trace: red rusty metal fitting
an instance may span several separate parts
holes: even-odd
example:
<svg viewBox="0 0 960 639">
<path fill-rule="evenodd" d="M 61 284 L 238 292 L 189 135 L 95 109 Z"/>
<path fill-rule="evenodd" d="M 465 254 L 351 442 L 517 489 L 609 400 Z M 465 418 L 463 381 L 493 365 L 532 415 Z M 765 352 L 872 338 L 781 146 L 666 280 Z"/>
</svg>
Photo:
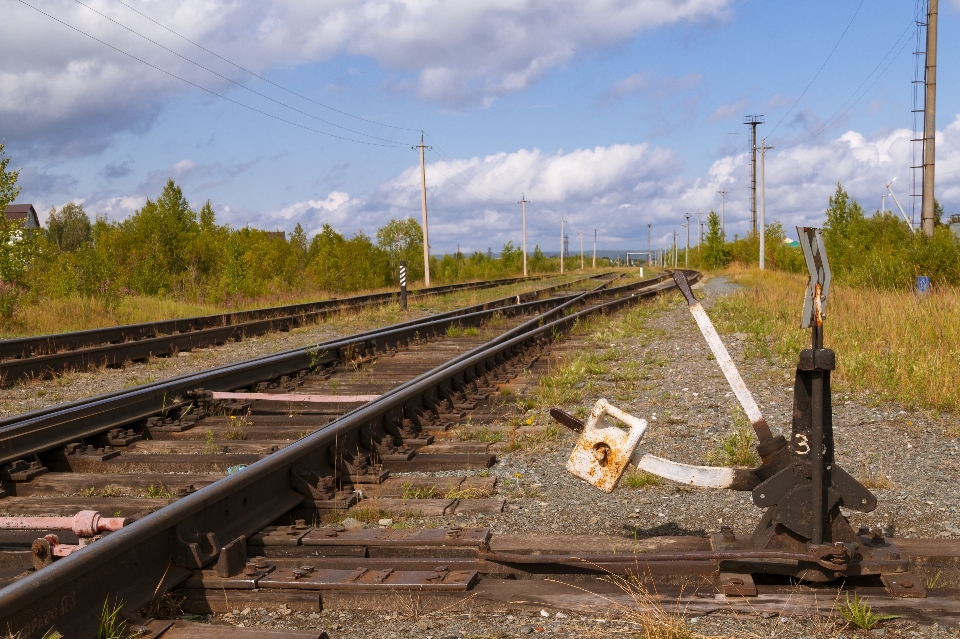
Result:
<svg viewBox="0 0 960 639">
<path fill-rule="evenodd" d="M 125 518 L 103 518 L 97 511 L 85 510 L 79 512 L 73 517 L 0 517 L 0 529 L 45 530 L 70 530 L 80 537 L 92 537 L 102 532 L 121 530 L 125 522 Z"/>
</svg>

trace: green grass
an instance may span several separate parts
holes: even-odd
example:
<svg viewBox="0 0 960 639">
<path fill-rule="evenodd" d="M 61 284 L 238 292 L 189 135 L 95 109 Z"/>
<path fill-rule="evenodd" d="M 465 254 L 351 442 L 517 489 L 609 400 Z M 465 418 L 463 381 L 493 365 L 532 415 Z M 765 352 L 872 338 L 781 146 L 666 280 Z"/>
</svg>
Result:
<svg viewBox="0 0 960 639">
<path fill-rule="evenodd" d="M 758 465 L 760 460 L 755 450 L 755 437 L 752 426 L 747 421 L 745 416 L 741 410 L 737 409 L 734 413 L 734 422 L 730 432 L 721 439 L 713 450 L 707 454 L 707 463 L 712 466 L 731 467 L 753 467 Z"/>
<path fill-rule="evenodd" d="M 895 619 L 899 618 L 899 615 L 881 615 L 874 612 L 866 599 L 862 599 L 856 594 L 854 594 L 852 600 L 847 592 L 845 601 L 836 603 L 837 610 L 847 621 L 856 627 L 865 630 L 871 630 L 883 621 Z"/>
<path fill-rule="evenodd" d="M 622 482 L 626 487 L 634 489 L 642 489 L 661 486 L 664 484 L 663 479 L 648 472 L 634 468 L 623 475 Z"/>
<path fill-rule="evenodd" d="M 455 435 L 459 441 L 472 441 L 488 443 L 494 443 L 502 441 L 504 437 L 503 432 L 498 429 L 493 429 L 483 425 L 480 429 L 472 429 L 464 427 L 460 428 L 455 431 Z"/>
<path fill-rule="evenodd" d="M 402 484 L 402 499 L 430 499 L 437 498 L 439 493 L 437 485 L 435 485 L 424 487 L 414 487 L 408 483 Z"/>
<path fill-rule="evenodd" d="M 123 601 L 116 602 L 114 606 L 110 606 L 108 597 L 104 602 L 97 633 L 97 639 L 124 639 L 127 635 L 127 621 L 120 616 L 120 612 L 123 606 Z"/>
<path fill-rule="evenodd" d="M 169 489 L 161 483 L 156 485 L 152 484 L 149 486 L 144 494 L 144 497 L 152 499 L 165 499 L 172 498 L 176 496 L 175 492 Z"/>
</svg>

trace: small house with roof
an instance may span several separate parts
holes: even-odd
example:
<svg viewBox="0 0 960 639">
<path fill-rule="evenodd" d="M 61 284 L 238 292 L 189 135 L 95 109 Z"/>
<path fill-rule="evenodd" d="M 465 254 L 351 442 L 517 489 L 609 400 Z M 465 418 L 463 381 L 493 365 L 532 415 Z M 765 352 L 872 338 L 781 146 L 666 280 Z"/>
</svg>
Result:
<svg viewBox="0 0 960 639">
<path fill-rule="evenodd" d="M 5 213 L 6 220 L 11 221 L 18 221 L 23 222 L 23 227 L 27 229 L 39 229 L 40 225 L 36 211 L 32 204 L 10 204 L 6 206 Z"/>
</svg>

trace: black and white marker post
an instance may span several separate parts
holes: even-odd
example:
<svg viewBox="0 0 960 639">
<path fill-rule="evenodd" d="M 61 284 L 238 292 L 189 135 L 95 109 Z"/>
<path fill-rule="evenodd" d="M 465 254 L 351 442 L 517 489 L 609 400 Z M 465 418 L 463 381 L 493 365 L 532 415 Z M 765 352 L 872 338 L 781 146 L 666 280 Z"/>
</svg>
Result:
<svg viewBox="0 0 960 639">
<path fill-rule="evenodd" d="M 400 304 L 401 310 L 407 310 L 407 305 L 406 266 L 406 262 L 401 260 L 400 265 Z"/>
</svg>

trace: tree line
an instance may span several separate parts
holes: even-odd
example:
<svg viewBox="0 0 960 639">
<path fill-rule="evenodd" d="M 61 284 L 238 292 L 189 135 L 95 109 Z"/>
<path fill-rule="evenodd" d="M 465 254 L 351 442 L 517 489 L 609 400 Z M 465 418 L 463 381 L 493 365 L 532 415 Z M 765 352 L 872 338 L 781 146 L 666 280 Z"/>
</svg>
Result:
<svg viewBox="0 0 960 639">
<path fill-rule="evenodd" d="M 169 179 L 158 197 L 150 199 L 130 217 L 115 223 L 98 214 L 92 220 L 81 204 L 71 203 L 50 210 L 44 228 L 33 233 L 0 215 L 0 317 L 13 318 L 18 306 L 74 295 L 93 297 L 114 306 L 126 295 L 167 296 L 187 301 L 235 306 L 247 300 L 302 293 L 336 295 L 355 291 L 397 286 L 400 260 L 406 262 L 409 283 L 423 279 L 423 236 L 420 224 L 414 219 L 391 219 L 371 237 L 361 231 L 348 237 L 326 224 L 310 239 L 299 224 L 289 236 L 250 228 L 235 228 L 217 223 L 215 211 L 208 201 L 197 212 L 191 208 L 180 187 Z M 482 252 L 431 257 L 431 276 L 438 283 L 507 277 L 522 273 L 522 251 L 508 241 L 497 259 Z M 0 148 L 0 211 L 18 196 L 17 172 L 8 170 L 9 157 L 4 157 Z M 557 271 L 559 259 L 545 257 L 538 246 L 528 260 L 529 273 Z"/>
<path fill-rule="evenodd" d="M 960 240 L 943 220 L 943 209 L 939 202 L 935 202 L 935 226 L 933 238 L 912 230 L 903 219 L 889 211 L 870 214 L 838 182 L 835 192 L 829 199 L 822 228 L 827 255 L 836 282 L 850 286 L 887 290 L 910 290 L 917 275 L 928 275 L 937 286 L 960 286 Z M 712 269 L 722 268 L 733 262 L 755 266 L 759 261 L 759 236 L 753 234 L 728 242 L 721 228 L 719 216 L 711 210 L 702 248 L 698 255 L 691 251 L 691 264 Z M 800 249 L 784 243 L 787 233 L 782 224 L 776 220 L 765 229 L 765 266 L 769 268 L 800 273 L 808 272 Z"/>
</svg>

